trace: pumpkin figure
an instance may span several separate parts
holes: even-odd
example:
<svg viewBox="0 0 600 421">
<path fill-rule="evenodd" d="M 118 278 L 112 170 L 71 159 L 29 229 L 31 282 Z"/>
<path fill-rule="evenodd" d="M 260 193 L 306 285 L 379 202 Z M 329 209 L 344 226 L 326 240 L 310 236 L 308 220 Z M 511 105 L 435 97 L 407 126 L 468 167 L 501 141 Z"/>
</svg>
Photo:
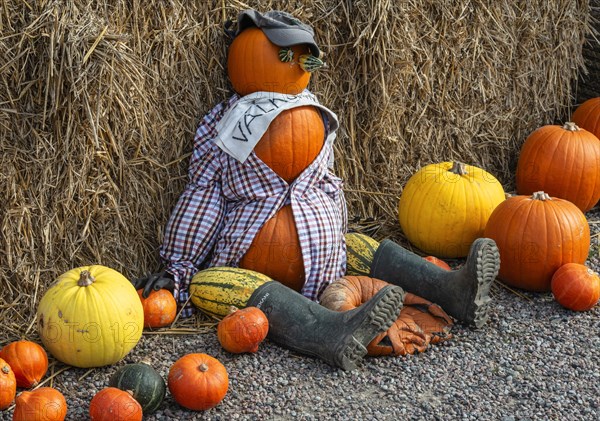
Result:
<svg viewBox="0 0 600 421">
<path fill-rule="evenodd" d="M 147 298 L 142 297 L 143 289 L 137 291 L 142 304 L 144 316 L 144 327 L 154 328 L 158 328 L 170 325 L 175 319 L 177 312 L 177 305 L 172 293 L 165 289 L 161 289 L 156 291 L 151 291 Z"/>
<path fill-rule="evenodd" d="M 551 284 L 551 290 L 557 302 L 566 308 L 575 311 L 585 311 L 591 309 L 598 301 L 600 297 L 600 278 L 597 273 L 586 267 L 585 265 L 576 263 L 567 263 L 559 268 L 552 277 Z"/>
<path fill-rule="evenodd" d="M 571 201 L 584 212 L 590 210 L 600 198 L 600 140 L 593 134 L 579 127 L 575 123 L 569 122 L 563 126 L 553 125 L 544 126 L 531 133 L 525 141 L 520 152 L 516 173 L 516 181 L 517 193 L 521 195 L 530 195 L 537 191 L 543 191 L 552 197 L 556 197 Z"/>
<path fill-rule="evenodd" d="M 25 340 L 20 340 L 5 345 L 0 351 L 0 357 L 9 364 L 13 372 L 18 386 L 24 388 L 29 388 L 37 385 L 46 373 L 48 368 L 48 358 L 44 349 L 36 343 Z"/>
<path fill-rule="evenodd" d="M 587 100 L 577 107 L 572 116 L 571 119 L 576 125 L 592 133 L 600 139 L 600 97 L 595 97 Z"/>
<path fill-rule="evenodd" d="M 15 397 L 16 393 L 16 381 L 14 373 L 11 368 L 9 364 L 4 360 L 0 357 L 0 410 L 6 409 L 13 401 Z"/>
<path fill-rule="evenodd" d="M 481 236 L 491 213 L 505 198 L 503 187 L 495 177 L 480 168 L 456 162 L 444 162 L 437 164 L 431 164 L 422 168 L 411 177 L 404 188 L 399 201 L 399 220 L 401 228 L 409 241 L 424 252 L 440 257 L 452 258 L 466 256 L 473 241 Z"/>
<path fill-rule="evenodd" d="M 138 343 L 143 331 L 143 308 L 136 291 L 131 282 L 115 270 L 99 265 L 95 265 L 73 269 L 60 276 L 56 282 L 44 295 L 40 301 L 37 314 L 38 322 L 38 332 L 44 345 L 53 356 L 64 363 L 78 367 L 96 367 L 112 364 L 120 360 Z"/>
<path fill-rule="evenodd" d="M 56 389 L 49 387 L 42 387 L 31 391 L 26 391 L 22 392 L 17 396 L 15 409 L 13 415 L 13 421 L 31 421 L 35 420 L 44 421 L 61 421 L 65 419 L 67 411 L 67 404 L 64 395 Z"/>
<path fill-rule="evenodd" d="M 143 418 L 143 413 L 141 405 L 133 398 L 131 391 L 124 391 L 114 387 L 106 387 L 94 395 L 90 403 L 89 412 L 91 421 L 141 421 Z"/>
<path fill-rule="evenodd" d="M 168 378 L 168 387 L 175 400 L 182 406 L 189 409 L 198 411 L 213 408 L 221 402 L 227 393 L 229 383 L 227 371 L 221 362 L 215 358 L 203 353 L 195 353 L 183 356 L 172 365 L 169 371 Z"/>
<path fill-rule="evenodd" d="M 221 320 L 217 327 L 217 337 L 222 347 L 226 350 L 232 353 L 241 353 L 248 352 L 253 353 L 258 351 L 259 344 L 266 338 L 268 331 L 268 320 L 264 313 L 259 309 L 255 307 L 247 307 L 243 309 L 232 307 L 230 314 Z"/>
<path fill-rule="evenodd" d="M 566 200 L 551 197 L 543 192 L 537 192 L 530 196 L 519 195 L 508 198 L 494 210 L 485 228 L 484 236 L 495 240 L 500 253 L 500 263 L 499 278 L 508 285 L 531 291 L 549 291 L 552 277 L 557 269 L 567 263 L 584 263 L 588 255 L 590 244 L 590 229 L 585 216 L 577 206 Z"/>
</svg>

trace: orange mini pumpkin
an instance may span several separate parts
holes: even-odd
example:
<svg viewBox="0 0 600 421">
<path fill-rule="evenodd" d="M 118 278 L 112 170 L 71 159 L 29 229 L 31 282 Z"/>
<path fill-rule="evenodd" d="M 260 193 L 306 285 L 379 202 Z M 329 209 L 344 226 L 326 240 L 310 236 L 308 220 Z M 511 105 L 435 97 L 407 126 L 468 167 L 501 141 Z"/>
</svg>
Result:
<svg viewBox="0 0 600 421">
<path fill-rule="evenodd" d="M 0 358 L 0 410 L 6 409 L 13 402 L 15 398 L 16 392 L 16 381 L 14 373 L 11 368 L 7 362 Z"/>
<path fill-rule="evenodd" d="M 168 376 L 168 387 L 175 400 L 182 406 L 189 409 L 198 411 L 212 408 L 219 404 L 224 398 L 228 389 L 228 375 L 226 369 L 221 362 L 215 358 L 203 353 L 195 353 L 185 355 L 178 360 L 171 366 Z"/>
<path fill-rule="evenodd" d="M 291 47 L 293 54 L 293 61 L 283 62 L 278 55 L 282 48 L 272 43 L 258 27 L 251 27 L 244 30 L 234 38 L 229 48 L 227 66 L 229 78 L 235 91 L 242 96 L 261 91 L 276 92 L 286 94 L 297 94 L 303 91 L 308 85 L 311 75 L 301 67 L 298 60 L 303 54 L 311 54 L 308 45 L 298 45 Z"/>
<path fill-rule="evenodd" d="M 588 268 L 584 264 L 569 263 L 562 266 L 554 273 L 551 283 L 551 290 L 557 302 L 566 308 L 575 311 L 585 311 L 590 309 L 597 303 L 600 298 L 600 278 L 597 273 Z"/>
<path fill-rule="evenodd" d="M 260 343 L 266 338 L 268 331 L 268 320 L 265 314 L 257 307 L 248 307 L 241 309 L 232 306 L 231 313 L 219 322 L 217 328 L 217 337 L 222 347 L 226 350 L 232 353 L 257 352 Z"/>
<path fill-rule="evenodd" d="M 16 404 L 13 416 L 13 421 L 30 421 L 34 420 L 47 421 L 61 421 L 65 419 L 67 411 L 67 404 L 63 394 L 54 388 L 48 387 L 42 387 L 35 390 L 21 392 L 16 399 Z"/>
<path fill-rule="evenodd" d="M 422 258 L 427 261 L 431 263 L 432 263 L 441 268 L 447 270 L 451 270 L 451 268 L 445 261 L 434 256 L 426 256 Z"/>
<path fill-rule="evenodd" d="M 161 289 L 157 291 L 151 291 L 147 298 L 142 297 L 143 288 L 137 291 L 143 307 L 144 317 L 144 327 L 157 328 L 170 325 L 175 319 L 177 312 L 177 304 L 172 293 L 165 289 Z"/>
<path fill-rule="evenodd" d="M 91 421 L 141 421 L 143 417 L 143 413 L 141 405 L 134 399 L 131 392 L 122 390 L 115 387 L 106 387 L 94 395 L 90 403 L 89 412 Z"/>
<path fill-rule="evenodd" d="M 4 359 L 11 367 L 15 375 L 17 386 L 25 388 L 35 387 L 46 373 L 48 368 L 48 357 L 46 352 L 39 344 L 25 340 L 20 340 L 5 345 L 0 351 L 0 358 Z"/>
<path fill-rule="evenodd" d="M 298 235 L 291 206 L 286 204 L 272 218 L 268 220 L 256 235 L 249 249 L 240 261 L 239 267 L 259 272 L 299 292 L 303 287 L 305 280 L 304 264 Z"/>
</svg>

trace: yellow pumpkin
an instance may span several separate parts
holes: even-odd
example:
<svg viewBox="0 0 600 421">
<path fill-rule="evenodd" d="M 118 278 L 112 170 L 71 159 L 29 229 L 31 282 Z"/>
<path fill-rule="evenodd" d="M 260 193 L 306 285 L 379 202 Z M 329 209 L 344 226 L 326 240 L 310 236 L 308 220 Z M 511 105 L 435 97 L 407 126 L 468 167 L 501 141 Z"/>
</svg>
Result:
<svg viewBox="0 0 600 421">
<path fill-rule="evenodd" d="M 38 306 L 37 317 L 38 332 L 44 346 L 56 359 L 73 366 L 87 368 L 113 364 L 122 359 L 138 342 L 142 335 L 144 320 L 143 308 L 137 293 L 131 282 L 116 270 L 100 265 L 94 265 L 73 269 L 61 275 L 43 296 Z"/>
<path fill-rule="evenodd" d="M 473 241 L 482 235 L 487 222 L 492 212 L 505 198 L 505 193 L 501 184 L 494 176 L 480 168 L 455 162 L 443 162 L 425 166 L 415 173 L 409 180 L 404 188 L 399 201 L 399 221 L 404 234 L 411 243 L 426 253 L 438 257 L 453 258 L 466 256 Z"/>
</svg>

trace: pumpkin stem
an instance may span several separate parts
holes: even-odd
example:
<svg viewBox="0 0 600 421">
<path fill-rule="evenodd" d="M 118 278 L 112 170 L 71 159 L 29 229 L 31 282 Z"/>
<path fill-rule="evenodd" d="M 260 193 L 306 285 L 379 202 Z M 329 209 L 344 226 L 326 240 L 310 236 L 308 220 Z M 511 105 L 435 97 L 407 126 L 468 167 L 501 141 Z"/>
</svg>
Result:
<svg viewBox="0 0 600 421">
<path fill-rule="evenodd" d="M 466 169 L 466 165 L 464 163 L 458 162 L 453 162 L 452 167 L 448 170 L 451 172 L 458 175 L 465 175 L 468 173 Z"/>
<path fill-rule="evenodd" d="M 581 129 L 573 122 L 567 122 L 563 125 L 563 129 L 570 131 L 580 131 Z"/>
<path fill-rule="evenodd" d="M 231 314 L 239 310 L 239 308 L 235 306 L 231 305 L 229 308 L 229 314 Z"/>
<path fill-rule="evenodd" d="M 95 280 L 95 279 L 88 270 L 84 270 L 80 272 L 80 277 L 77 284 L 78 286 L 85 287 L 91 285 Z"/>
<path fill-rule="evenodd" d="M 548 200 L 552 200 L 552 199 L 548 194 L 543 191 L 533 192 L 532 199 L 535 200 L 539 200 L 543 201 Z"/>
<path fill-rule="evenodd" d="M 199 371 L 204 372 L 208 371 L 208 367 L 209 368 L 207 364 L 205 363 L 203 363 L 198 367 Z"/>
<path fill-rule="evenodd" d="M 8 374 L 10 371 L 10 366 L 6 365 L 5 364 L 2 368 L 2 372 L 5 374 Z"/>
</svg>

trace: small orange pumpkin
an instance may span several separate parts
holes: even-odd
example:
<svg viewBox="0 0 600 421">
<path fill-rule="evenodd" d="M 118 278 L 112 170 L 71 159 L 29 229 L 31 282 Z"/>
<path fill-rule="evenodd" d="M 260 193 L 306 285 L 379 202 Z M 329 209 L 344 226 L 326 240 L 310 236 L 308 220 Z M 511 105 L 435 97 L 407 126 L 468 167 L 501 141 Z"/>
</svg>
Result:
<svg viewBox="0 0 600 421">
<path fill-rule="evenodd" d="M 20 340 L 5 345 L 0 351 L 0 358 L 4 359 L 10 366 L 14 372 L 18 387 L 29 388 L 37 385 L 46 373 L 48 368 L 48 357 L 46 352 L 39 344 L 25 340 Z"/>
<path fill-rule="evenodd" d="M 142 297 L 143 288 L 137 291 L 143 307 L 144 315 L 144 327 L 157 328 L 170 325 L 175 319 L 177 312 L 177 304 L 172 293 L 165 289 L 161 289 L 157 291 L 151 291 L 147 298 Z"/>
<path fill-rule="evenodd" d="M 291 47 L 294 59 L 288 62 L 282 62 L 278 56 L 281 48 L 272 43 L 258 27 L 251 27 L 244 30 L 234 38 L 229 48 L 227 66 L 229 78 L 235 91 L 243 96 L 260 91 L 276 92 L 286 94 L 297 94 L 303 91 L 308 85 L 311 75 L 301 67 L 297 59 L 304 54 L 311 54 L 308 45 L 302 44 Z"/>
<path fill-rule="evenodd" d="M 65 419 L 67 411 L 67 404 L 64 395 L 56 389 L 49 387 L 42 387 L 31 391 L 25 391 L 20 393 L 16 399 L 16 404 L 13 416 L 13 421 L 30 421 L 34 420 L 47 421 L 61 421 Z"/>
<path fill-rule="evenodd" d="M 282 111 L 271 123 L 255 147 L 254 151 L 257 156 L 285 181 L 291 184 L 316 158 L 323 147 L 325 136 L 325 128 L 319 111 L 314 106 L 301 106 Z"/>
<path fill-rule="evenodd" d="M 451 270 L 451 268 L 445 261 L 434 256 L 427 256 L 423 257 L 423 259 L 428 261 L 443 269 L 447 270 Z"/>
<path fill-rule="evenodd" d="M 600 97 L 595 97 L 587 100 L 577 107 L 572 116 L 572 121 L 580 127 L 587 130 L 592 133 L 597 137 L 600 138 Z"/>
<path fill-rule="evenodd" d="M 175 362 L 170 368 L 168 376 L 168 387 L 175 400 L 182 406 L 189 409 L 198 411 L 212 408 L 219 404 L 224 398 L 227 392 L 229 383 L 226 369 L 221 362 L 215 358 L 203 353 L 194 353 L 185 355 Z"/>
<path fill-rule="evenodd" d="M 15 398 L 16 392 L 16 381 L 14 373 L 11 368 L 7 362 L 0 358 L 0 410 L 6 409 L 13 402 Z"/>
<path fill-rule="evenodd" d="M 291 206 L 286 204 L 274 216 L 265 223 L 255 237 L 250 247 L 239 263 L 239 268 L 254 270 L 282 283 L 300 293 L 305 281 L 304 264 L 298 235 Z"/>
<path fill-rule="evenodd" d="M 584 264 L 568 263 L 559 268 L 553 275 L 551 283 L 551 290 L 557 302 L 566 308 L 575 311 L 585 311 L 590 309 L 597 303 L 600 298 L 600 278 L 597 273 L 588 268 Z"/>
<path fill-rule="evenodd" d="M 131 391 L 124 391 L 115 387 L 106 387 L 94 395 L 90 403 L 89 412 L 91 421 L 141 421 L 143 417 L 142 407 L 133 397 Z"/>
<path fill-rule="evenodd" d="M 241 309 L 232 306 L 230 314 L 228 315 L 219 322 L 217 328 L 217 337 L 222 347 L 229 352 L 234 353 L 242 353 L 247 352 L 254 353 L 258 351 L 259 344 L 266 338 L 268 331 L 268 320 L 265 314 L 257 307 L 248 307 Z"/>
</svg>

